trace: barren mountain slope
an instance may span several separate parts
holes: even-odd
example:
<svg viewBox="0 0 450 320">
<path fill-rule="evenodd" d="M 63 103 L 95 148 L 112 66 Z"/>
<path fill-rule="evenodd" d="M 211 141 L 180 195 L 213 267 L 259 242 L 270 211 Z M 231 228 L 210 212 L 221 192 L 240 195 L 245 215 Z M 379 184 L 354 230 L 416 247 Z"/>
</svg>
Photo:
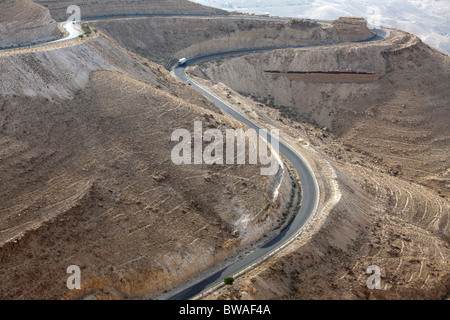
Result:
<svg viewBox="0 0 450 320">
<path fill-rule="evenodd" d="M 449 57 L 430 48 L 414 36 L 400 31 L 391 30 L 391 37 L 385 41 L 348 46 L 296 49 L 244 56 L 217 62 L 207 62 L 192 72 L 196 75 L 220 82 L 242 93 L 253 96 L 273 107 L 279 108 L 294 118 L 304 119 L 330 129 L 348 145 L 377 159 L 382 166 L 391 173 L 434 188 L 443 193 L 449 194 L 448 178 L 449 128 L 450 62 Z"/>
<path fill-rule="evenodd" d="M 202 120 L 205 128 L 229 128 L 241 125 L 218 113 L 213 105 L 188 86 L 177 82 L 161 67 L 121 48 L 116 42 L 101 33 L 93 39 L 79 40 L 63 48 L 0 56 L 0 239 L 0 298 L 126 298 L 147 297 L 187 279 L 218 262 L 278 225 L 292 184 L 285 171 L 281 181 L 260 176 L 259 166 L 174 165 L 169 157 L 175 143 L 169 140 L 174 129 L 185 128 L 192 133 L 194 120 Z M 413 36 L 393 30 L 391 39 L 382 42 L 358 45 L 282 51 L 211 62 L 192 70 L 195 75 L 223 82 L 256 99 L 257 103 L 216 83 L 203 82 L 236 107 L 265 125 L 281 128 L 282 136 L 308 158 L 316 171 L 322 193 L 319 213 L 297 241 L 225 290 L 218 292 L 213 298 L 441 298 L 448 296 L 450 285 L 448 269 L 449 239 L 448 168 L 448 57 L 428 48 Z M 289 44 L 290 35 L 296 43 L 328 41 L 369 37 L 362 28 L 358 33 L 342 20 L 321 28 L 307 21 L 288 22 L 285 26 L 264 24 L 254 32 L 246 22 L 238 26 L 218 23 L 211 40 L 199 21 L 178 19 L 154 22 L 144 31 L 155 30 L 158 36 L 143 37 L 138 24 L 124 24 L 125 31 L 120 34 L 120 22 L 103 28 L 121 43 L 126 37 L 141 38 L 146 41 L 126 44 L 133 50 L 143 47 L 149 56 L 167 59 L 175 54 L 197 55 L 207 49 L 214 51 L 230 46 Z M 83 291 L 69 291 L 66 286 L 68 265 L 81 266 Z M 367 267 L 374 264 L 382 269 L 382 290 L 367 290 Z M 194 35 L 193 41 L 148 51 L 157 37 L 181 40 L 180 36 Z M 109 5 L 102 2 L 89 2 L 92 14 L 105 11 Z M 53 2 L 55 14 L 65 18 L 66 3 Z M 170 21 L 189 30 L 181 32 L 170 29 Z M 123 5 L 133 10 L 141 5 L 133 1 Z M 117 4 L 109 7 L 112 14 L 122 11 Z M 280 182 L 280 198 L 272 196 Z M 174 6 L 185 2 L 169 2 Z"/>
<path fill-rule="evenodd" d="M 340 200 L 334 208 L 321 219 L 315 219 L 309 229 L 314 229 L 295 242 L 286 250 L 236 281 L 232 287 L 221 290 L 207 298 L 218 299 L 228 298 L 249 299 L 443 299 L 449 296 L 450 280 L 448 269 L 448 260 L 450 253 L 448 238 L 449 207 L 448 202 L 423 187 L 380 173 L 375 169 L 345 164 L 334 168 L 337 175 Z M 380 267 L 381 274 L 380 289 L 368 289 L 367 281 L 374 271 L 366 272 L 370 266 Z"/>
<path fill-rule="evenodd" d="M 48 41 L 60 37 L 61 33 L 56 23 L 52 18 L 48 10 L 30 0 L 0 0 L 0 48 Z"/>
<path fill-rule="evenodd" d="M 240 299 L 441 299 L 447 297 L 450 289 L 448 262 L 450 253 L 449 232 L 450 207 L 447 199 L 438 195 L 436 191 L 392 175 L 372 156 L 345 145 L 342 140 L 327 129 L 323 129 L 309 123 L 292 119 L 283 110 L 270 108 L 263 104 L 241 95 L 221 84 L 213 84 L 197 79 L 220 97 L 229 101 L 238 109 L 268 127 L 279 127 L 282 138 L 295 146 L 311 163 L 317 174 L 321 191 L 320 210 L 298 239 L 274 257 L 236 280 L 233 285 L 207 297 L 211 299 L 235 298 Z M 369 289 L 366 282 L 371 274 L 367 274 L 367 267 L 377 265 L 381 272 L 381 289 Z"/>
<path fill-rule="evenodd" d="M 227 15 L 227 11 L 211 7 L 205 6 L 185 0 L 115 0 L 77 0 L 73 1 L 67 0 L 36 0 L 36 2 L 48 8 L 54 18 L 60 21 L 67 19 L 68 15 L 66 12 L 68 6 L 77 4 L 80 8 L 82 17 L 102 16 L 128 14 L 172 14 Z"/>
<path fill-rule="evenodd" d="M 141 17 L 139 18 L 129 18 L 91 21 L 91 24 L 104 32 L 124 46 L 154 61 L 166 61 L 172 58 L 191 57 L 210 53 L 247 48 L 267 47 L 342 42 L 367 39 L 375 35 L 366 27 L 366 21 L 358 18 L 341 18 L 329 24 L 321 24 L 306 20 L 285 20 L 261 18 L 237 17 L 169 17 Z"/>
<path fill-rule="evenodd" d="M 273 196 L 273 190 L 281 183 L 286 194 L 290 193 L 291 179 L 269 179 L 260 175 L 259 166 L 205 165 L 174 165 L 170 157 L 175 142 L 170 142 L 172 131 L 183 127 L 192 133 L 194 120 L 202 120 L 205 128 L 233 128 L 241 125 L 221 115 L 192 88 L 175 80 L 163 68 L 126 51 L 103 35 L 82 44 L 55 50 L 1 57 L 0 140 L 0 174 L 2 185 L 0 192 L 0 297 L 38 299 L 72 297 L 121 298 L 164 290 L 220 261 L 275 226 L 288 198 Z M 82 292 L 69 292 L 66 286 L 68 265 L 79 265 L 82 271 Z"/>
</svg>

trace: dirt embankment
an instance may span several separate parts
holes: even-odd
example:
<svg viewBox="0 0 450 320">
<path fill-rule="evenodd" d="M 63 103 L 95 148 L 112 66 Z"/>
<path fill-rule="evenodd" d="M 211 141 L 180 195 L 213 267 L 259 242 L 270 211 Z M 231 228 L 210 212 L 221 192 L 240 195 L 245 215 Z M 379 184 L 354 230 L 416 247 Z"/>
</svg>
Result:
<svg viewBox="0 0 450 320">
<path fill-rule="evenodd" d="M 174 79 L 164 68 L 118 47 L 114 41 L 102 35 L 77 45 L 43 52 L 26 53 L 1 57 L 0 106 L 0 174 L 2 185 L 0 193 L 0 297 L 4 299 L 41 299 L 71 297 L 122 298 L 154 293 L 171 287 L 222 260 L 278 224 L 284 207 L 289 199 L 274 197 L 273 190 L 280 182 L 260 176 L 260 165 L 174 165 L 171 159 L 171 151 L 176 143 L 171 141 L 172 130 L 184 128 L 192 133 L 194 120 L 202 120 L 205 128 L 237 128 L 242 125 L 218 113 L 214 106 L 189 86 Z M 68 276 L 66 270 L 69 265 L 79 265 L 82 271 L 82 291 L 68 291 L 65 284 Z M 291 181 L 286 180 L 282 182 L 290 187 Z"/>
<path fill-rule="evenodd" d="M 284 77 L 291 80 L 313 83 L 355 83 L 374 82 L 378 80 L 384 74 L 378 73 L 356 72 L 345 72 L 338 71 L 324 72 L 318 71 L 320 72 L 301 72 L 291 71 L 287 72 L 273 71 L 264 71 L 276 79 L 280 77 Z"/>
<path fill-rule="evenodd" d="M 48 10 L 30 0 L 2 0 L 0 3 L 0 48 L 10 47 L 20 45 L 44 42 L 59 38 L 62 34 L 56 23 L 52 18 Z"/>
<path fill-rule="evenodd" d="M 307 20 L 287 20 L 259 18 L 224 17 L 210 18 L 189 17 L 180 18 L 148 17 L 147 18 L 129 19 L 99 20 L 90 23 L 115 39 L 122 45 L 154 61 L 167 61 L 172 58 L 189 57 L 216 52 L 248 48 L 287 46 L 341 42 L 368 39 L 374 35 L 367 27 L 365 20 L 358 20 L 357 24 L 354 19 L 342 18 L 330 24 L 321 24 Z"/>
<path fill-rule="evenodd" d="M 330 129 L 349 147 L 353 147 L 376 158 L 383 167 L 392 174 L 429 186 L 448 195 L 449 191 L 447 166 L 449 150 L 448 123 L 447 119 L 449 95 L 448 85 L 450 78 L 449 68 L 450 62 L 449 58 L 425 45 L 417 37 L 403 32 L 392 30 L 389 40 L 346 46 L 279 50 L 275 52 L 248 55 L 227 60 L 206 62 L 193 70 L 193 74 L 213 81 L 222 83 L 246 95 L 250 95 L 294 118 L 305 120 Z M 361 74 L 373 74 L 372 79 L 361 81 Z"/>
</svg>

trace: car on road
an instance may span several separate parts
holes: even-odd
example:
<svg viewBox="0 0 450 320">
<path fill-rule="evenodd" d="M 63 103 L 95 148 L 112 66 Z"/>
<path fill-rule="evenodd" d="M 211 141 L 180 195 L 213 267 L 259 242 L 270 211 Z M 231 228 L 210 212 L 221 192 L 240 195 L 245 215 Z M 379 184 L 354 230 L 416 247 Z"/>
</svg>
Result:
<svg viewBox="0 0 450 320">
<path fill-rule="evenodd" d="M 180 66 L 186 63 L 187 59 L 186 58 L 182 58 L 180 59 L 179 60 L 178 65 Z"/>
</svg>

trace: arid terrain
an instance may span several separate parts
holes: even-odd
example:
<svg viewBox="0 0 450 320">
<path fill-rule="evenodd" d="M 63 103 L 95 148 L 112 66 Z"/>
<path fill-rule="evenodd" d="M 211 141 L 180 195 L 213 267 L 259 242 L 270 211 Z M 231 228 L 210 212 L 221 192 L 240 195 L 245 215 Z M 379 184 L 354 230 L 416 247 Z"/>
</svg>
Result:
<svg viewBox="0 0 450 320">
<path fill-rule="evenodd" d="M 34 43 L 44 42 L 56 39 L 60 37 L 61 33 L 55 21 L 51 16 L 48 9 L 41 6 L 30 0 L 2 0 L 0 3 L 1 7 L 0 16 L 0 48 L 11 47 L 11 46 Z"/>
<path fill-rule="evenodd" d="M 449 149 L 448 122 L 446 118 L 448 114 L 450 63 L 448 56 L 435 51 L 410 34 L 392 30 L 390 38 L 380 42 L 363 43 L 349 46 L 279 50 L 274 53 L 257 54 L 220 61 L 206 62 L 197 74 L 216 82 L 220 82 L 245 95 L 251 95 L 275 108 L 279 108 L 294 118 L 306 119 L 322 127 L 327 127 L 347 145 L 369 154 L 394 174 L 434 188 L 448 195 L 449 189 L 448 155 Z"/>
<path fill-rule="evenodd" d="M 448 57 L 428 47 L 415 37 L 392 29 L 390 37 L 382 42 L 339 47 L 280 50 L 270 53 L 254 54 L 218 61 L 205 62 L 190 69 L 198 81 L 226 99 L 232 100 L 238 108 L 270 127 L 279 127 L 303 152 L 311 157 L 319 170 L 329 167 L 336 177 L 334 183 L 329 183 L 330 171 L 322 174 L 325 193 L 322 208 L 335 201 L 334 207 L 317 220 L 316 232 L 307 237 L 299 237 L 298 242 L 229 288 L 214 294 L 211 298 L 302 299 L 365 299 L 369 298 L 392 299 L 435 299 L 447 297 L 449 288 L 448 256 L 449 226 L 449 178 L 448 173 L 449 137 L 448 132 L 450 61 Z M 376 264 L 382 271 L 382 290 L 368 290 L 366 268 Z M 381 75 L 370 79 L 361 79 L 361 73 Z"/>
<path fill-rule="evenodd" d="M 251 48 L 286 46 L 293 46 L 364 40 L 372 37 L 374 33 L 365 26 L 365 21 L 360 19 L 341 19 L 329 24 L 320 24 L 315 22 L 303 20 L 275 19 L 237 16 L 223 17 L 219 16 L 199 17 L 156 17 L 127 17 L 108 20 L 104 19 L 91 20 L 91 24 L 115 39 L 122 45 L 154 61 L 166 62 L 172 58 L 191 57 L 217 52 Z"/>
<path fill-rule="evenodd" d="M 205 298 L 210 299 L 439 299 L 448 296 L 448 200 L 435 190 L 401 178 L 386 170 L 377 159 L 344 144 L 342 139 L 336 136 L 327 129 L 286 117 L 280 110 L 262 107 L 261 103 L 241 95 L 221 84 L 212 84 L 200 79 L 196 80 L 211 88 L 218 95 L 230 100 L 234 105 L 262 123 L 282 129 L 283 137 L 297 147 L 314 164 L 322 191 L 321 209 L 311 224 L 299 238 L 287 248 L 236 281 L 231 287 L 223 289 Z M 365 284 L 369 276 L 365 270 L 372 265 L 380 266 L 382 274 L 381 282 L 382 290 L 369 290 Z"/>
<path fill-rule="evenodd" d="M 228 15 L 227 11 L 202 5 L 184 0 L 133 0 L 73 0 L 36 0 L 35 2 L 48 8 L 56 21 L 62 21 L 66 20 L 68 16 L 66 12 L 69 5 L 78 5 L 82 10 L 82 16 L 87 17 L 110 16 L 128 14 L 143 14 L 147 15 L 158 14 L 180 14 L 209 15 Z"/>
<path fill-rule="evenodd" d="M 221 115 L 213 105 L 190 87 L 175 80 L 164 68 L 127 51 L 102 34 L 84 41 L 75 40 L 71 46 L 43 48 L 36 52 L 25 49 L 1 56 L 1 167 L 2 184 L 0 208 L 1 280 L 0 294 L 3 299 L 62 298 L 75 295 L 65 287 L 66 269 L 71 264 L 80 266 L 84 275 L 83 290 L 73 297 L 120 298 L 141 294 L 152 294 L 190 277 L 230 255 L 241 247 L 262 237 L 264 233 L 279 224 L 291 185 L 287 172 L 276 180 L 260 176 L 258 165 L 242 166 L 209 165 L 179 166 L 172 163 L 170 155 L 175 142 L 171 142 L 172 131 L 181 127 L 191 131 L 195 120 L 203 121 L 204 130 L 211 127 L 222 129 L 242 127 L 239 123 Z M 283 193 L 274 197 L 273 190 L 281 185 Z"/>
<path fill-rule="evenodd" d="M 234 284 L 207 295 L 204 299 L 443 299 L 449 296 L 449 145 L 450 58 L 424 44 L 415 36 L 392 28 L 385 40 L 340 45 L 336 43 L 365 40 L 374 36 L 362 19 L 349 17 L 322 24 L 306 20 L 227 16 L 224 11 L 184 1 L 77 1 L 0 1 L 1 46 L 14 46 L 57 39 L 61 34 L 54 20 L 65 21 L 68 4 L 79 4 L 84 15 L 93 17 L 89 24 L 97 29 L 92 36 L 48 46 L 0 51 L 0 299 L 130 299 L 153 298 L 233 255 L 284 223 L 285 211 L 289 208 L 294 182 L 285 165 L 275 177 L 260 176 L 260 165 L 175 165 L 170 158 L 175 143 L 170 138 L 175 129 L 184 128 L 192 133 L 194 121 L 202 121 L 205 129 L 248 128 L 218 110 L 214 104 L 191 87 L 176 79 L 164 68 L 180 58 L 228 50 L 284 46 L 319 45 L 323 46 L 268 51 L 205 61 L 189 67 L 188 74 L 202 86 L 267 128 L 280 128 L 281 138 L 297 149 L 312 166 L 320 187 L 319 210 L 300 236 L 287 247 L 235 280 Z M 68 265 L 80 265 L 82 272 L 82 289 L 70 291 L 66 286 Z M 381 267 L 381 289 L 367 289 L 367 268 L 373 264 Z M 206 16 L 112 16 L 137 13 L 197 14 Z M 25 4 L 28 10 L 19 15 L 5 9 Z"/>
</svg>

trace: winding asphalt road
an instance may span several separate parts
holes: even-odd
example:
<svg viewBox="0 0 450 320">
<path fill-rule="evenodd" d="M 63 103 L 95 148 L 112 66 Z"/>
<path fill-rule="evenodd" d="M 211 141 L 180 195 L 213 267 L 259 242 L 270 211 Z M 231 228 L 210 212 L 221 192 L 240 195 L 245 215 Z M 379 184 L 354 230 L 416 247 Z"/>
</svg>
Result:
<svg viewBox="0 0 450 320">
<path fill-rule="evenodd" d="M 32 44 L 20 45 L 12 47 L 0 48 L 0 51 L 15 49 L 20 49 L 36 47 L 57 43 L 68 41 L 76 38 L 80 35 L 82 34 L 82 33 L 79 28 L 78 28 L 71 22 L 67 21 L 61 24 L 61 25 L 64 30 L 68 33 L 65 37 L 56 40 L 45 42 Z"/>
<path fill-rule="evenodd" d="M 66 41 L 77 38 L 78 36 L 82 34 L 82 33 L 79 26 L 78 28 L 75 26 L 80 24 L 74 24 L 70 21 L 67 21 L 63 23 L 62 26 L 68 33 L 69 34 L 65 37 L 61 39 L 56 40 L 46 43 L 48 44 L 61 42 Z"/>
<path fill-rule="evenodd" d="M 225 277 L 234 276 L 252 266 L 283 247 L 301 233 L 302 229 L 310 219 L 314 216 L 318 206 L 319 198 L 319 187 L 313 172 L 308 164 L 298 152 L 293 148 L 279 140 L 279 152 L 285 156 L 291 163 L 297 172 L 302 185 L 302 204 L 292 220 L 276 237 L 271 240 L 234 263 L 218 271 L 170 297 L 169 299 L 185 300 L 194 297 L 200 293 L 221 283 Z M 210 54 L 190 59 L 182 66 L 176 66 L 173 70 L 174 75 L 184 82 L 189 82 L 191 86 L 215 103 L 221 110 L 238 120 L 259 132 L 260 126 L 232 108 L 228 104 L 201 87 L 185 75 L 185 68 L 189 65 L 199 61 L 230 55 L 254 52 L 293 48 L 320 46 L 331 46 L 329 45 L 310 45 L 308 46 L 267 48 L 263 48 L 244 50 L 239 50 Z M 72 22 L 66 22 L 61 25 L 68 32 L 67 36 L 61 39 L 40 44 L 36 44 L 19 46 L 13 49 L 39 46 L 71 40 L 79 36 L 81 33 Z M 359 42 L 375 41 L 380 40 L 388 36 L 388 32 L 382 29 L 374 29 L 376 35 L 371 39 Z M 272 141 L 273 137 L 268 133 L 268 141 Z M 90 17 L 93 18 L 107 18 L 105 17 Z M 7 50 L 11 48 L 0 49 L 1 50 Z M 342 43 L 333 45 L 342 45 Z"/>
<path fill-rule="evenodd" d="M 224 278 L 233 276 L 252 266 L 275 252 L 287 244 L 302 232 L 302 229 L 315 214 L 318 207 L 320 190 L 313 172 L 308 164 L 300 154 L 293 148 L 279 140 L 279 152 L 285 156 L 291 163 L 297 172 L 301 182 L 302 192 L 302 202 L 300 208 L 293 219 L 276 237 L 229 266 L 222 269 L 170 297 L 169 299 L 176 300 L 184 300 L 192 298 L 204 291 L 214 287 L 222 283 Z M 173 70 L 173 74 L 179 79 L 187 83 L 209 99 L 214 102 L 217 107 L 230 116 L 256 130 L 263 129 L 257 124 L 235 110 L 225 102 L 200 86 L 186 75 L 185 68 L 190 65 L 203 60 L 238 54 L 274 50 L 292 48 L 320 46 L 331 46 L 329 45 L 307 45 L 309 46 L 266 48 L 239 50 L 210 54 L 189 59 L 181 66 L 177 65 Z M 373 38 L 359 42 L 377 41 L 383 39 L 388 36 L 388 32 L 382 29 L 374 29 L 376 34 Z M 268 142 L 273 138 L 268 133 Z"/>
<path fill-rule="evenodd" d="M 230 277 L 245 269 L 269 254 L 275 251 L 281 246 L 298 234 L 299 231 L 315 213 L 317 208 L 319 196 L 319 188 L 313 173 L 309 166 L 295 150 L 281 141 L 279 141 L 279 152 L 285 156 L 291 163 L 294 167 L 302 184 L 302 203 L 299 210 L 292 221 L 274 238 L 270 241 L 231 265 L 213 274 L 208 277 L 171 297 L 169 299 L 183 300 L 191 298 L 203 291 L 216 285 L 222 283 L 225 277 Z M 189 60 L 182 67 L 178 66 L 173 70 L 176 77 L 185 82 L 190 82 L 191 86 L 215 103 L 220 109 L 235 119 L 244 123 L 258 132 L 261 127 L 232 108 L 227 104 L 198 85 L 193 81 L 187 77 L 184 71 L 186 66 L 195 62 L 205 59 L 221 55 L 222 54 L 209 55 Z M 268 132 L 268 142 L 272 141 L 272 138 Z M 240 49 L 239 53 L 244 52 Z"/>
</svg>

